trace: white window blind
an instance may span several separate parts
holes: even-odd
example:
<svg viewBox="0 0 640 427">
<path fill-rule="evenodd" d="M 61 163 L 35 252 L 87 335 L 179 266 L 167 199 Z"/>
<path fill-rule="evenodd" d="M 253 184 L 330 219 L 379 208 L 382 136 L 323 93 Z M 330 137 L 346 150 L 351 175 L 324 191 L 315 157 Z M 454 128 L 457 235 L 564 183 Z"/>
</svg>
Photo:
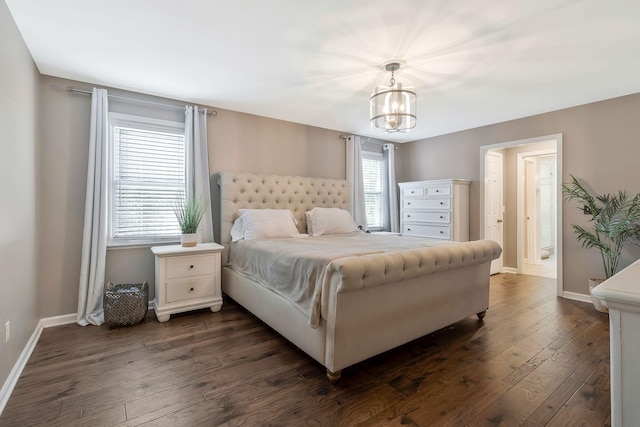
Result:
<svg viewBox="0 0 640 427">
<path fill-rule="evenodd" d="M 381 230 L 383 226 L 382 199 L 382 184 L 383 162 L 383 155 L 380 153 L 368 152 L 362 151 L 362 161 L 364 188 L 365 208 L 368 227 L 371 230 Z"/>
<path fill-rule="evenodd" d="M 119 114 L 110 113 L 111 176 L 110 185 L 110 242 L 112 246 L 123 244 L 150 243 L 177 240 L 180 229 L 172 207 L 174 202 L 185 195 L 185 149 L 184 124 Z"/>
</svg>

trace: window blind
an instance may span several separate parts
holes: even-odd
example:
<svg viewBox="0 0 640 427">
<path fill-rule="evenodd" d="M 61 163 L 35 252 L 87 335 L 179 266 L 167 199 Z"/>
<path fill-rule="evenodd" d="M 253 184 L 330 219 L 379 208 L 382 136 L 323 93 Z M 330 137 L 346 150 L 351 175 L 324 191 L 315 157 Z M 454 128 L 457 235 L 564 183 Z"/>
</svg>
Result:
<svg viewBox="0 0 640 427">
<path fill-rule="evenodd" d="M 185 150 L 184 125 L 180 123 L 162 122 L 155 120 L 114 114 L 111 126 L 112 147 L 111 214 L 111 241 L 115 244 L 133 241 L 159 241 L 176 238 L 181 232 L 172 207 L 175 202 L 185 196 Z"/>
<path fill-rule="evenodd" d="M 368 227 L 370 229 L 382 229 L 382 184 L 383 158 L 382 154 L 376 153 L 362 152 L 362 163 L 364 187 L 365 208 Z"/>
</svg>

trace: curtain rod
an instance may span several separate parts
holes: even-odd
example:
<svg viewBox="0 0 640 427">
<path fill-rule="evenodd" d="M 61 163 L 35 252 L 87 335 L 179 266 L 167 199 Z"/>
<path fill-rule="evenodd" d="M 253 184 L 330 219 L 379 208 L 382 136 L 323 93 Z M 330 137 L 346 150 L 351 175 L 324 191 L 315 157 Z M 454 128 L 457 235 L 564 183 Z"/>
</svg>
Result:
<svg viewBox="0 0 640 427">
<path fill-rule="evenodd" d="M 161 103 L 150 101 L 143 100 L 121 96 L 108 94 L 108 97 L 116 98 L 131 101 L 142 103 L 150 104 L 164 107 L 169 108 L 183 109 L 186 107 L 174 105 Z M 93 93 L 90 91 L 69 87 L 65 88 L 68 92 L 75 93 L 87 94 L 91 95 Z M 207 112 L 207 116 L 217 116 L 217 112 L 212 110 Z"/>
</svg>

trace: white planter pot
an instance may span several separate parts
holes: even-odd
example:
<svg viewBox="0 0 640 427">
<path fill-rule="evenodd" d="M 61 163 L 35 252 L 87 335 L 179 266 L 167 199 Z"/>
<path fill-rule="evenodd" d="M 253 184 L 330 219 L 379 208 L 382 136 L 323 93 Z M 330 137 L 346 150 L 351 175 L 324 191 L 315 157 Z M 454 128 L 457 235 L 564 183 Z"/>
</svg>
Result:
<svg viewBox="0 0 640 427">
<path fill-rule="evenodd" d="M 183 247 L 192 247 L 197 245 L 197 233 L 191 233 L 189 234 L 181 234 L 180 242 Z"/>
</svg>

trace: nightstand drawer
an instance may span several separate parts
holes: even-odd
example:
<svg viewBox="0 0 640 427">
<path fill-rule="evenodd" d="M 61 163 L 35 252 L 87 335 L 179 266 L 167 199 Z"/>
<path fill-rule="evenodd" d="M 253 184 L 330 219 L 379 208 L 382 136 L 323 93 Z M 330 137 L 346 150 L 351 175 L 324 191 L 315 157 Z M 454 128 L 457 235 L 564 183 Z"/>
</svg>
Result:
<svg viewBox="0 0 640 427">
<path fill-rule="evenodd" d="M 170 282 L 166 284 L 166 302 L 171 303 L 186 300 L 199 298 L 214 295 L 214 285 L 215 279 L 212 277 L 199 279 L 175 282 Z"/>
<path fill-rule="evenodd" d="M 407 235 L 418 236 L 440 239 L 445 239 L 449 240 L 451 235 L 451 230 L 449 226 L 437 226 L 425 225 L 409 224 L 405 224 L 403 228 L 403 234 Z"/>
<path fill-rule="evenodd" d="M 403 219 L 408 222 L 418 221 L 421 222 L 450 223 L 450 212 L 407 212 L 405 211 Z"/>
<path fill-rule="evenodd" d="M 450 209 L 451 203 L 450 198 L 445 198 L 421 199 L 405 199 L 403 203 L 403 209 Z"/>
<path fill-rule="evenodd" d="M 213 275 L 216 271 L 215 254 L 208 254 L 204 255 L 178 256 L 166 259 L 166 278 L 179 278 L 206 275 Z"/>
</svg>

